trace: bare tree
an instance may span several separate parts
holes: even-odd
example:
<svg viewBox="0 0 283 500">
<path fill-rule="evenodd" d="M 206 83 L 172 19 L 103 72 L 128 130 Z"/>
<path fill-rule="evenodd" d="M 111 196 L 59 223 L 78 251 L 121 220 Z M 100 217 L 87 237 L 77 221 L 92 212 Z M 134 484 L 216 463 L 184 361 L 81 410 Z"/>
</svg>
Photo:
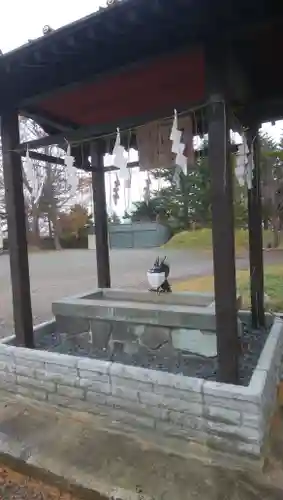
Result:
<svg viewBox="0 0 283 500">
<path fill-rule="evenodd" d="M 61 248 L 60 241 L 60 234 L 59 213 L 71 205 L 76 194 L 74 191 L 74 187 L 66 174 L 66 168 L 60 165 L 55 164 L 51 165 L 49 163 L 46 169 L 46 173 L 40 199 L 38 204 L 39 214 L 47 220 L 50 235 L 53 235 L 56 250 Z M 46 154 L 54 154 L 54 151 L 50 151 Z"/>
<path fill-rule="evenodd" d="M 27 204 L 27 209 L 30 229 L 35 241 L 38 242 L 40 233 L 40 222 L 47 219 L 49 231 L 54 236 L 55 249 L 60 249 L 60 226 L 58 223 L 58 214 L 67 204 L 73 200 L 76 193 L 76 186 L 77 180 L 72 177 L 65 166 L 37 161 L 24 161 L 23 175 Z M 22 135 L 21 139 L 26 141 L 44 136 L 44 132 L 39 125 L 30 119 L 22 118 L 20 129 Z M 40 150 L 45 154 L 57 157 L 63 157 L 64 151 L 56 146 L 49 146 Z"/>
<path fill-rule="evenodd" d="M 58 214 L 68 203 L 73 204 L 75 195 L 74 182 L 65 166 L 32 160 L 25 158 L 23 161 L 23 178 L 27 223 L 27 229 L 29 241 L 38 246 L 40 242 L 40 232 L 47 218 L 49 227 L 54 239 L 56 249 L 60 249 L 60 228 L 58 222 Z M 45 133 L 38 124 L 31 120 L 21 116 L 20 121 L 20 137 L 21 141 L 27 141 L 42 137 Z M 0 146 L 0 218 L 6 219 L 5 196 L 4 182 L 3 175 L 1 143 Z M 50 146 L 39 150 L 43 153 L 57 157 L 64 155 L 64 151 L 55 146 Z"/>
</svg>

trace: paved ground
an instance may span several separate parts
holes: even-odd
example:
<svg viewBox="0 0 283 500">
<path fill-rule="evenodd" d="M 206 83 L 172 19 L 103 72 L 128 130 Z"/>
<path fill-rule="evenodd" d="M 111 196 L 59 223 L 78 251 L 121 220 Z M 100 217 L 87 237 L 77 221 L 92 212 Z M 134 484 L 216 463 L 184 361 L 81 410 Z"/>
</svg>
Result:
<svg viewBox="0 0 283 500">
<path fill-rule="evenodd" d="M 87 291 L 96 287 L 96 258 L 95 251 L 85 250 L 71 250 L 59 252 L 43 252 L 30 254 L 30 268 L 34 322 L 38 323 L 51 317 L 51 305 L 53 301 L 65 296 Z M 164 255 L 164 251 L 156 249 L 148 250 L 115 250 L 111 252 L 112 287 L 147 287 L 145 276 L 146 271 L 153 263 L 158 254 Z M 191 276 L 203 275 L 212 273 L 213 266 L 210 254 L 200 254 L 187 251 L 177 251 L 171 250 L 166 252 L 171 268 L 171 280 L 185 279 Z M 11 333 L 13 327 L 12 316 L 12 303 L 10 282 L 9 255 L 1 255 L 0 260 L 0 337 Z M 274 254 L 266 253 L 266 261 L 283 262 L 283 254 L 279 252 Z M 243 258 L 237 262 L 238 267 L 245 268 L 248 264 L 247 258 Z"/>
<path fill-rule="evenodd" d="M 0 391 L 0 463 L 7 465 L 14 464 L 17 471 L 26 475 L 33 474 L 36 479 L 42 479 L 63 489 L 66 484 L 80 486 L 88 489 L 88 496 L 82 494 L 82 498 L 96 500 L 110 499 L 137 500 L 283 500 L 283 469 L 282 465 L 283 435 L 282 415 L 278 414 L 272 428 L 265 469 L 261 471 L 255 461 L 239 460 L 193 442 L 159 435 L 148 430 L 136 432 L 133 428 L 124 425 L 106 415 L 93 415 L 60 409 L 23 398 L 6 394 Z M 13 482 L 9 485 L 5 479 L 1 498 L 9 500 L 40 499 L 58 500 L 58 494 L 53 495 L 42 487 L 42 496 L 38 496 L 38 486 L 32 495 L 26 488 L 17 489 L 18 478 L 8 475 L 7 479 Z M 69 498 L 61 496 L 61 500 Z"/>
</svg>

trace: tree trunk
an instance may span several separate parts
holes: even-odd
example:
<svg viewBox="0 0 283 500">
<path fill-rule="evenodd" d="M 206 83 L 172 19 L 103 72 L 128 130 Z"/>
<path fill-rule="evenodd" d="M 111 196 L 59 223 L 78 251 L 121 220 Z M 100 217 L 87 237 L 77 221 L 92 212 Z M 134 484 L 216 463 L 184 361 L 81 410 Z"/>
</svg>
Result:
<svg viewBox="0 0 283 500">
<path fill-rule="evenodd" d="M 52 230 L 52 226 L 50 218 L 50 214 L 49 213 L 47 214 L 48 224 L 49 238 L 52 238 L 53 235 Z"/>
<path fill-rule="evenodd" d="M 186 188 L 187 188 L 187 184 L 186 179 L 187 181 L 187 176 L 183 175 L 181 175 L 180 181 L 180 185 L 183 198 L 183 221 L 184 229 L 189 229 L 189 194 Z"/>
<path fill-rule="evenodd" d="M 32 198 L 31 202 L 30 213 L 31 223 L 30 232 L 30 236 L 29 240 L 30 244 L 39 248 L 40 246 L 40 240 L 39 219 L 39 212 L 38 205 L 34 203 L 34 201 Z"/>
<path fill-rule="evenodd" d="M 28 213 L 27 206 L 25 211 L 26 227 L 26 232 L 27 242 L 30 243 L 30 236 L 31 232 Z"/>
<path fill-rule="evenodd" d="M 277 215 L 272 218 L 273 237 L 273 248 L 278 248 L 280 244 L 280 225 L 278 216 Z"/>
<path fill-rule="evenodd" d="M 32 244 L 38 247 L 40 247 L 40 238 L 39 221 L 39 217 L 37 211 L 36 209 L 32 215 Z"/>
<path fill-rule="evenodd" d="M 264 230 L 268 230 L 269 228 L 269 222 L 268 218 L 264 218 L 263 220 L 263 224 Z"/>
<path fill-rule="evenodd" d="M 58 250 L 58 251 L 62 249 L 60 241 L 60 233 L 59 229 L 58 224 L 57 214 L 54 214 L 53 225 L 54 235 L 54 239 L 55 249 Z"/>
<path fill-rule="evenodd" d="M 54 240 L 55 250 L 59 251 L 62 250 L 61 244 L 60 241 L 58 234 L 57 235 L 55 230 L 54 232 Z"/>
<path fill-rule="evenodd" d="M 54 237 L 54 241 L 55 249 L 59 251 L 60 250 L 62 249 L 60 241 L 60 232 L 57 215 L 57 211 L 55 207 L 52 207 L 49 213 L 49 220 L 51 220 L 52 221 Z"/>
</svg>

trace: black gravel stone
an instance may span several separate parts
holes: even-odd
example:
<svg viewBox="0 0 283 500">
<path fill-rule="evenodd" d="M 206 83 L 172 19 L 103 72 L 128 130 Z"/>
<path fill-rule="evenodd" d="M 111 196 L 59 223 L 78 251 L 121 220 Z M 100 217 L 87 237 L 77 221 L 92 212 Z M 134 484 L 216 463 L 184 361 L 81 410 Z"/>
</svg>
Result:
<svg viewBox="0 0 283 500">
<path fill-rule="evenodd" d="M 151 352 L 144 349 L 135 354 L 131 355 L 119 349 L 111 352 L 105 349 L 94 349 L 91 343 L 80 345 L 80 337 L 75 335 L 57 334 L 45 335 L 38 343 L 36 347 L 37 349 L 83 357 L 88 357 L 103 360 L 107 360 L 133 366 L 137 366 L 187 376 L 202 378 L 213 381 L 217 380 L 217 370 L 218 372 L 217 358 L 207 358 L 195 355 L 189 356 L 181 352 L 176 352 L 176 356 L 171 356 L 167 357 L 161 356 L 156 352 Z M 241 385 L 248 385 L 268 335 L 268 331 L 264 329 L 258 330 L 254 330 L 244 324 L 243 332 L 240 339 L 241 345 L 241 351 L 239 363 L 240 381 Z"/>
</svg>

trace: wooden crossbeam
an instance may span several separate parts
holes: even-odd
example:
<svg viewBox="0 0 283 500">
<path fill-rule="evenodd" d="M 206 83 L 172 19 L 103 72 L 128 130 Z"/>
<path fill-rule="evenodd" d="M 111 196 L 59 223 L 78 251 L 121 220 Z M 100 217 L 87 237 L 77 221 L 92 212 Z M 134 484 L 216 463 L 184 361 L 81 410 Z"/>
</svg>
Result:
<svg viewBox="0 0 283 500">
<path fill-rule="evenodd" d="M 35 109 L 31 106 L 29 106 L 19 113 L 35 121 L 45 129 L 48 134 L 57 133 L 58 130 L 63 132 L 61 133 L 66 133 L 73 129 L 78 128 L 75 123 L 68 120 L 63 120 L 53 116 L 45 111 L 40 110 L 40 113 Z M 50 129 L 49 133 L 48 127 Z"/>
<path fill-rule="evenodd" d="M 20 143 L 16 148 L 17 152 L 26 151 L 28 147 L 30 150 L 55 145 L 60 147 L 65 146 L 67 141 L 73 146 L 91 142 L 101 138 L 114 141 L 115 137 L 115 133 L 118 124 L 121 131 L 121 135 L 122 143 L 124 138 L 130 130 L 134 131 L 138 127 L 155 120 L 164 120 L 172 114 L 172 109 L 164 109 L 163 112 L 148 114 L 137 116 L 132 116 L 119 120 L 119 125 L 116 121 L 103 124 L 98 124 L 82 126 L 78 128 L 46 136 L 33 140 Z M 201 134 L 207 132 L 202 129 L 202 123 L 200 119 L 197 123 L 198 130 Z M 134 138 L 135 133 L 131 133 L 132 137 Z M 127 137 L 127 144 L 128 142 L 128 135 Z"/>
<path fill-rule="evenodd" d="M 52 164 L 57 164 L 63 166 L 65 165 L 63 157 L 57 157 L 34 151 L 29 150 L 29 154 L 30 158 L 36 160 Z M 73 165 L 78 169 L 89 171 L 95 171 L 97 166 L 92 166 L 88 163 L 84 165 Z M 135 161 L 133 162 L 129 162 L 127 166 L 129 169 L 139 167 L 139 161 Z M 104 169 L 105 172 L 118 171 L 119 169 L 114 166 L 106 166 Z M 19 153 L 23 158 L 27 153 L 23 151 Z"/>
<path fill-rule="evenodd" d="M 96 140 L 103 136 L 114 137 L 117 126 L 117 122 L 114 123 L 100 124 L 84 126 L 77 129 L 50 135 L 29 141 L 24 142 L 19 144 L 16 148 L 17 152 L 26 151 L 28 147 L 30 149 L 36 149 L 53 145 L 61 146 L 65 146 L 67 140 L 71 145 L 75 144 L 78 145 L 83 142 Z M 156 116 L 145 115 L 138 117 L 130 117 L 120 121 L 119 124 L 121 132 L 133 129 L 148 122 L 159 118 Z M 165 111 L 164 117 L 169 115 Z"/>
<path fill-rule="evenodd" d="M 31 159 L 49 163 L 53 164 L 64 165 L 64 159 L 60 157 L 56 157 L 51 155 L 49 155 L 35 151 L 29 151 L 29 155 Z M 20 154 L 23 157 L 25 157 L 26 153 L 25 151 L 21 151 Z"/>
<path fill-rule="evenodd" d="M 56 157 L 51 155 L 49 155 L 35 151 L 29 150 L 29 155 L 31 159 L 40 161 L 52 164 L 57 164 L 63 166 L 65 165 L 64 158 L 60 157 Z M 78 169 L 89 171 L 95 171 L 97 167 L 91 166 L 88 162 L 80 165 L 76 164 L 74 166 Z M 139 167 L 139 161 L 128 162 L 127 167 L 129 169 Z M 119 169 L 113 165 L 114 166 L 106 166 L 104 169 L 105 172 L 118 171 Z M 238 150 L 238 145 L 230 145 L 230 153 L 236 153 Z M 208 154 L 208 148 L 204 148 L 202 150 L 198 150 L 205 156 L 209 155 Z M 26 153 L 25 151 L 21 151 L 20 154 L 23 157 L 25 157 Z"/>
<path fill-rule="evenodd" d="M 81 127 L 75 130 L 70 130 L 57 134 L 49 135 L 33 140 L 21 143 L 15 148 L 19 152 L 26 152 L 27 148 L 30 150 L 55 145 L 61 147 L 66 145 L 67 140 L 71 145 L 74 144 L 78 145 L 85 142 L 99 139 L 102 135 L 114 138 L 115 134 L 113 131 L 116 130 L 117 123 L 109 123 L 104 125 L 94 125 Z M 138 126 L 158 118 L 159 117 L 147 116 L 142 116 L 138 118 L 128 118 L 120 122 L 120 126 L 121 132 L 136 128 Z M 236 152 L 238 148 L 234 145 L 231 145 L 231 152 Z M 207 149 L 201 151 L 207 153 Z M 164 113 L 164 117 L 169 116 Z M 158 119 L 162 119 L 161 115 Z M 205 129 L 201 132 L 205 133 Z"/>
</svg>

